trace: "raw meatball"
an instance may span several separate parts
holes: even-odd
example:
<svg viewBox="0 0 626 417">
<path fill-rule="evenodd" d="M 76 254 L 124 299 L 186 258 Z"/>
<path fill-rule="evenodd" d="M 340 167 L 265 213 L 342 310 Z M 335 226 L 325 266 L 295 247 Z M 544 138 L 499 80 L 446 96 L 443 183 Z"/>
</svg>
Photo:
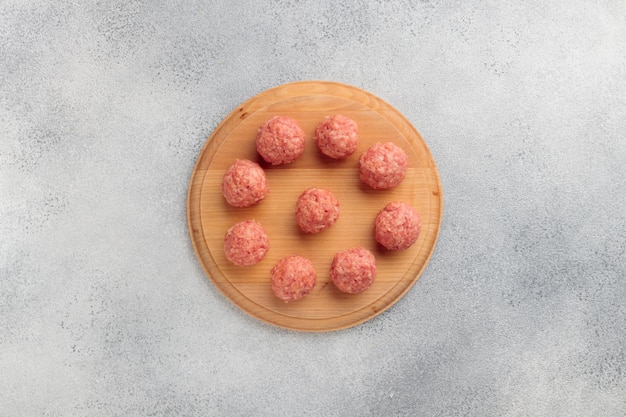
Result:
<svg viewBox="0 0 626 417">
<path fill-rule="evenodd" d="M 265 161 L 273 165 L 287 164 L 296 160 L 304 151 L 305 139 L 305 135 L 303 130 L 295 120 L 285 116 L 275 116 L 267 121 L 259 127 L 256 138 L 256 147 L 258 152 Z"/>
<path fill-rule="evenodd" d="M 362 247 L 357 247 L 337 253 L 332 262 L 330 270 L 330 275 L 333 282 L 340 291 L 352 294 L 360 293 L 370 287 L 373 282 L 376 275 L 376 260 L 373 254 L 368 250 Z"/>
<path fill-rule="evenodd" d="M 337 221 L 339 214 L 339 203 L 336 197 L 328 190 L 319 188 L 309 188 L 300 195 L 297 201 L 295 214 L 297 223 L 303 232 L 310 233 L 318 233 L 329 228 Z"/>
<path fill-rule="evenodd" d="M 285 302 L 295 301 L 300 299 L 309 294 L 316 285 L 317 279 L 313 263 L 308 259 L 299 255 L 289 255 L 278 262 L 271 270 L 271 284 L 274 294 Z"/>
<path fill-rule="evenodd" d="M 251 266 L 261 261 L 265 256 L 269 248 L 269 240 L 267 235 L 261 224 L 253 220 L 245 220 L 237 223 L 228 230 L 225 236 L 224 243 L 224 249 L 226 258 L 234 264 L 240 266 Z"/>
<path fill-rule="evenodd" d="M 404 250 L 411 246 L 417 239 L 419 235 L 421 226 L 421 219 L 419 214 L 414 208 L 407 204 L 402 202 L 392 202 L 379 212 L 375 220 L 375 240 L 384 247 L 390 250 Z"/>
<path fill-rule="evenodd" d="M 408 164 L 408 157 L 404 150 L 391 142 L 382 143 L 378 142 L 369 148 L 366 152 L 362 154 L 359 161 L 360 165 L 360 177 L 361 181 L 375 189 L 390 189 L 398 185 L 404 178 L 407 172 Z"/>
<path fill-rule="evenodd" d="M 351 155 L 356 151 L 359 142 L 358 133 L 358 128 L 356 122 L 349 118 L 342 115 L 327 116 L 317 127 L 315 133 L 315 141 L 320 151 L 325 155 L 331 158 L 338 159 L 346 158 Z"/>
<path fill-rule="evenodd" d="M 269 188 L 265 172 L 257 163 L 249 160 L 241 160 L 237 159 L 228 169 L 224 175 L 222 183 L 222 192 L 227 202 L 234 207 L 247 207 L 256 204 L 265 198 L 269 192 Z"/>
</svg>

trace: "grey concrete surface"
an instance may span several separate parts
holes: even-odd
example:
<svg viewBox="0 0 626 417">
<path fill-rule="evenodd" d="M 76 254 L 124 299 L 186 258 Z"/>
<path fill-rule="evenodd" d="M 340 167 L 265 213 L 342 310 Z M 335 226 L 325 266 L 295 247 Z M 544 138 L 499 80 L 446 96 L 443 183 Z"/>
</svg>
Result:
<svg viewBox="0 0 626 417">
<path fill-rule="evenodd" d="M 626 4 L 622 1 L 356 1 L 343 4 L 333 1 L 131 1 L 79 2 L 3 0 L 0 4 L 0 416 L 625 416 L 626 407 Z M 286 82 L 312 79 L 339 81 L 368 90 L 392 104 L 412 122 L 427 141 L 439 167 L 445 196 L 444 220 L 435 254 L 416 286 L 390 310 L 358 327 L 325 334 L 300 333 L 269 326 L 248 316 L 223 297 L 207 279 L 193 251 L 187 231 L 185 205 L 188 180 L 201 147 L 214 128 L 236 106 L 261 91 Z"/>
</svg>

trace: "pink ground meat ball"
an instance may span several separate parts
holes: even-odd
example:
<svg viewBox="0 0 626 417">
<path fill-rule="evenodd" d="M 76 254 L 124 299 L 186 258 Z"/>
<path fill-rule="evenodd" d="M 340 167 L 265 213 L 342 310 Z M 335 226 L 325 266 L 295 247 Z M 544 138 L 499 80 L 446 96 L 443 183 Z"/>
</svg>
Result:
<svg viewBox="0 0 626 417">
<path fill-rule="evenodd" d="M 375 189 L 390 189 L 396 187 L 404 178 L 407 172 L 408 166 L 408 157 L 404 150 L 391 142 L 382 143 L 378 142 L 369 148 L 366 152 L 362 154 L 359 160 L 359 173 L 361 181 Z"/>
<path fill-rule="evenodd" d="M 234 264 L 240 266 L 251 266 L 261 261 L 265 256 L 269 248 L 269 239 L 264 229 L 261 224 L 254 220 L 245 220 L 237 223 L 228 230 L 225 236 L 224 243 L 224 250 L 227 259 Z"/>
<path fill-rule="evenodd" d="M 313 263 L 308 259 L 299 255 L 289 255 L 278 262 L 271 270 L 271 284 L 274 294 L 279 298 L 285 302 L 289 302 L 299 300 L 310 293 L 316 285 L 317 278 Z"/>
<path fill-rule="evenodd" d="M 315 136 L 316 143 L 320 151 L 325 155 L 331 158 L 338 159 L 346 158 L 355 152 L 359 144 L 358 129 L 357 123 L 353 120 L 342 115 L 328 116 L 316 127 Z"/>
<path fill-rule="evenodd" d="M 407 204 L 402 202 L 392 202 L 379 212 L 375 220 L 375 240 L 384 247 L 390 250 L 403 250 L 408 248 L 416 241 L 419 236 L 421 227 L 421 218 L 418 212 L 414 208 Z"/>
<path fill-rule="evenodd" d="M 332 262 L 330 270 L 330 275 L 333 282 L 338 289 L 343 292 L 352 294 L 356 294 L 364 291 L 372 285 L 376 275 L 376 260 L 373 254 L 368 250 L 362 247 L 356 247 L 340 252 L 336 254 Z"/>
<path fill-rule="evenodd" d="M 319 188 L 309 188 L 302 193 L 297 200 L 295 214 L 297 223 L 303 232 L 308 233 L 318 233 L 329 228 L 337 221 L 339 214 L 339 203 L 336 197 L 328 190 Z"/>
<path fill-rule="evenodd" d="M 269 188 L 265 172 L 257 163 L 249 160 L 241 160 L 237 159 L 227 170 L 224 175 L 222 183 L 222 191 L 226 200 L 231 206 L 238 207 L 247 207 L 256 204 L 265 198 L 269 192 Z"/>
<path fill-rule="evenodd" d="M 275 116 L 267 121 L 259 127 L 256 138 L 256 147 L 258 152 L 265 161 L 273 165 L 287 164 L 296 160 L 304 151 L 305 137 L 304 132 L 296 120 L 283 116 Z"/>
</svg>

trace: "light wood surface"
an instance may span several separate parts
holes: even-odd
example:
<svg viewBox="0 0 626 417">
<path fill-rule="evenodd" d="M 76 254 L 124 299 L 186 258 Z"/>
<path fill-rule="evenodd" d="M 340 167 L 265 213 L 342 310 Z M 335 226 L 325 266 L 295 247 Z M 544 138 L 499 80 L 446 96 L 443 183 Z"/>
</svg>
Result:
<svg viewBox="0 0 626 417">
<path fill-rule="evenodd" d="M 365 91 L 348 85 L 321 81 L 309 81 L 287 84 L 265 91 L 250 99 L 233 111 L 212 133 L 201 152 L 191 178 L 187 206 L 189 229 L 196 253 L 207 274 L 219 290 L 241 309 L 256 318 L 275 325 L 300 331 L 330 331 L 357 325 L 381 313 L 401 298 L 418 279 L 433 252 L 441 224 L 443 196 L 437 168 L 426 144 L 417 131 L 400 113 L 384 101 Z M 272 167 L 262 161 L 255 148 L 255 133 L 264 121 L 277 114 L 297 119 L 308 137 L 303 155 L 291 165 Z M 358 156 L 376 141 L 392 141 L 405 150 L 409 157 L 409 170 L 403 182 L 393 190 L 376 191 L 362 184 L 358 177 Z M 414 206 L 422 216 L 422 229 L 417 242 L 405 251 L 393 252 L 382 249 L 374 241 L 373 226 L 375 215 L 390 201 L 404 201 Z M 248 208 L 233 208 L 226 203 L 220 190 L 224 172 L 236 158 L 257 161 L 265 168 L 270 188 L 270 195 L 259 204 Z M 363 245 L 376 255 L 378 272 L 373 285 L 363 293 L 356 295 L 344 294 L 337 290 L 330 280 L 328 272 L 333 257 L 339 250 Z M 270 286 L 269 271 L 278 260 L 294 252 L 311 259 L 317 271 L 318 281 L 314 291 L 302 300 L 286 303 L 275 297 Z M 263 225 L 270 239 L 270 248 L 264 260 L 251 267 L 235 267 L 224 257 L 223 242 L 225 233 L 235 222 L 254 218 Z M 296 199 L 303 190 L 312 186 L 326 188 L 337 196 L 340 204 L 339 220 L 329 229 L 316 235 L 308 235 L 299 231 L 294 215 Z M 360 143 L 356 153 L 347 159 L 337 161 L 321 156 L 312 138 L 316 125 L 330 114 L 342 114 L 356 121 L 359 128 Z"/>
</svg>

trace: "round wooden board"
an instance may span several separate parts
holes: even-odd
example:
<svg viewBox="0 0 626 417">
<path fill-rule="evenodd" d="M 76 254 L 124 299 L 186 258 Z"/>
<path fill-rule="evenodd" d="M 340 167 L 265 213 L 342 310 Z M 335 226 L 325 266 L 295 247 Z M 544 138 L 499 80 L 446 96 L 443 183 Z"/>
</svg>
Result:
<svg viewBox="0 0 626 417">
<path fill-rule="evenodd" d="M 414 284 L 424 269 L 435 247 L 442 216 L 442 192 L 438 172 L 430 151 L 418 132 L 397 110 L 379 98 L 358 88 L 334 82 L 312 81 L 286 84 L 263 92 L 245 102 L 230 114 L 212 133 L 201 152 L 191 178 L 187 206 L 189 229 L 195 250 L 207 274 L 218 289 L 236 305 L 254 317 L 277 326 L 304 331 L 330 331 L 357 325 L 378 315 L 399 300 Z M 300 123 L 308 138 L 303 155 L 292 164 L 273 167 L 265 163 L 256 152 L 255 137 L 258 127 L 266 120 L 276 115 L 292 117 Z M 403 182 L 393 190 L 376 191 L 361 183 L 358 174 L 358 156 L 376 141 L 391 141 L 403 148 L 409 157 L 409 170 Z M 387 251 L 377 245 L 374 239 L 373 224 L 377 212 L 391 201 L 404 201 L 416 208 L 422 217 L 422 228 L 417 242 L 405 251 Z M 260 203 L 250 208 L 233 208 L 226 203 L 221 192 L 223 173 L 237 159 L 251 159 L 265 167 L 271 193 Z M 336 252 L 355 246 L 363 246 L 373 252 L 377 260 L 377 277 L 369 289 L 358 295 L 345 294 L 336 289 L 327 273 Z M 278 260 L 293 252 L 311 259 L 317 271 L 318 281 L 312 293 L 299 301 L 285 303 L 273 295 L 268 272 Z M 223 240 L 227 230 L 236 222 L 253 218 L 263 225 L 270 239 L 270 248 L 264 260 L 252 267 L 236 267 L 226 259 L 223 250 Z M 314 235 L 302 234 L 295 221 L 294 211 L 297 198 L 304 189 L 312 186 L 325 188 L 333 192 L 340 202 L 340 217 L 330 229 Z M 356 121 L 359 128 L 360 143 L 356 153 L 345 160 L 335 161 L 321 155 L 312 139 L 316 125 L 330 114 L 342 114 Z"/>
</svg>

